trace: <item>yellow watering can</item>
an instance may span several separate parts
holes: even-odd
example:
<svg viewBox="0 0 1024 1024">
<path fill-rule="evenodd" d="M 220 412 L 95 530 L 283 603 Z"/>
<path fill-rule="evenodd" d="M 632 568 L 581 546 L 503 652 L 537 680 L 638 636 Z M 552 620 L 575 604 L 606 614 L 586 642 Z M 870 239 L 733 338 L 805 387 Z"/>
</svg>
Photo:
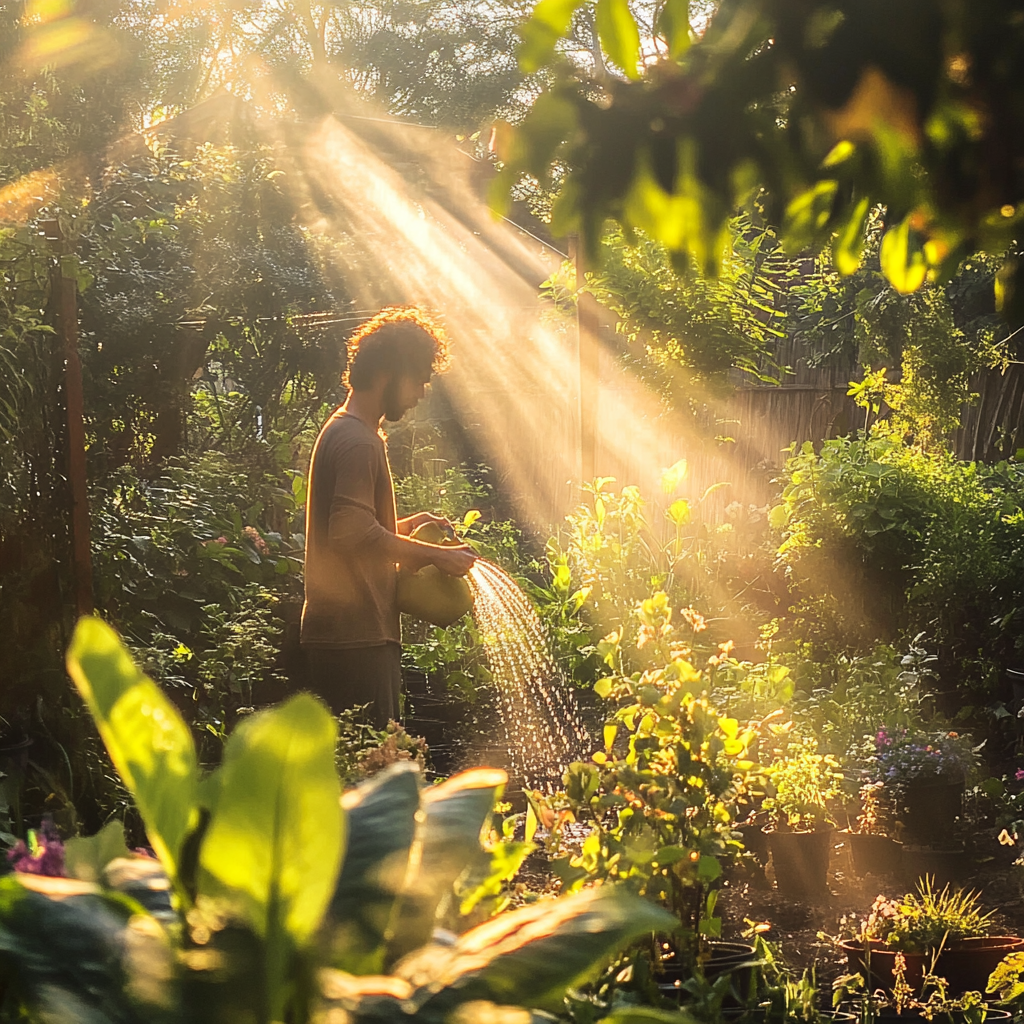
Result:
<svg viewBox="0 0 1024 1024">
<path fill-rule="evenodd" d="M 404 569 L 399 570 L 397 595 L 399 610 L 416 618 L 441 627 L 449 626 L 472 610 L 473 602 L 472 592 L 467 579 L 450 575 L 429 564 L 415 573 Z M 437 523 L 428 522 L 417 528 L 411 535 L 413 539 L 433 544 L 452 546 L 463 543 Z"/>
</svg>

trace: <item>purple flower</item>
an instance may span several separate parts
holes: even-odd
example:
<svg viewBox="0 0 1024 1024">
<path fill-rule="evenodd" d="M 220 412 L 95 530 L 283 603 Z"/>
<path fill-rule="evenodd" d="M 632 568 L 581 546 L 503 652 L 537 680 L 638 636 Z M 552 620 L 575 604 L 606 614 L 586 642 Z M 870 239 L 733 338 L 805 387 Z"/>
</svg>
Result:
<svg viewBox="0 0 1024 1024">
<path fill-rule="evenodd" d="M 63 877 L 65 873 L 65 851 L 58 832 L 51 819 L 45 818 L 38 831 L 29 830 L 28 843 L 20 839 L 6 855 L 15 872 L 56 877 Z"/>
</svg>

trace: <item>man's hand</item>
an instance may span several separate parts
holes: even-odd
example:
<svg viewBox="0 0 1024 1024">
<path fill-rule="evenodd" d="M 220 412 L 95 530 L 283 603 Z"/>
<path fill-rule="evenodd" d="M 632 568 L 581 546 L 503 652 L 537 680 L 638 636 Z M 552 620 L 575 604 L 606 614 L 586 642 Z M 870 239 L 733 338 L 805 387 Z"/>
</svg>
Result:
<svg viewBox="0 0 1024 1024">
<path fill-rule="evenodd" d="M 470 571 L 477 557 L 474 551 L 467 545 L 443 547 L 433 548 L 431 552 L 431 563 L 443 572 L 456 577 L 463 577 Z"/>
</svg>

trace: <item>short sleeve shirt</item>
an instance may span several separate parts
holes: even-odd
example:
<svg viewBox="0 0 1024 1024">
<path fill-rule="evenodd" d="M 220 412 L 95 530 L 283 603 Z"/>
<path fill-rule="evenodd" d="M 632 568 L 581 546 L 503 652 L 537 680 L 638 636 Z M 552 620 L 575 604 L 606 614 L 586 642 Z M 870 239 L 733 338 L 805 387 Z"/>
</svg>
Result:
<svg viewBox="0 0 1024 1024">
<path fill-rule="evenodd" d="M 389 560 L 381 539 L 385 531 L 395 534 L 397 519 L 393 484 L 384 437 L 356 417 L 338 409 L 323 426 L 313 450 L 307 487 L 305 593 L 301 632 L 302 644 L 337 648 L 373 646 L 400 641 L 396 562 Z"/>
</svg>

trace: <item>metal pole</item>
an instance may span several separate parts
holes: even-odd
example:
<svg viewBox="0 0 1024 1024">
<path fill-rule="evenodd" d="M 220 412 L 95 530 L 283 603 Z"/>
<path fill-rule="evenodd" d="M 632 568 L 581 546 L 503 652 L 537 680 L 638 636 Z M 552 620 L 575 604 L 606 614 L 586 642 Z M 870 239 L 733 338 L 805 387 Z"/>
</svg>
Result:
<svg viewBox="0 0 1024 1024">
<path fill-rule="evenodd" d="M 600 350 L 598 304 L 592 293 L 579 291 L 586 283 L 586 273 L 588 269 L 586 248 L 583 237 L 575 238 L 574 250 L 577 290 L 577 308 L 580 414 L 581 469 L 583 482 L 593 481 L 597 474 L 598 409 L 600 386 Z"/>
<path fill-rule="evenodd" d="M 93 614 L 94 607 L 87 480 L 86 446 L 84 420 L 84 394 L 81 362 L 78 349 L 77 294 L 76 266 L 74 257 L 65 253 L 59 257 L 53 283 L 57 290 L 59 327 L 62 344 L 67 466 L 70 502 L 70 525 L 75 608 L 77 616 Z M 55 241 L 64 241 L 58 225 L 56 225 Z"/>
</svg>

